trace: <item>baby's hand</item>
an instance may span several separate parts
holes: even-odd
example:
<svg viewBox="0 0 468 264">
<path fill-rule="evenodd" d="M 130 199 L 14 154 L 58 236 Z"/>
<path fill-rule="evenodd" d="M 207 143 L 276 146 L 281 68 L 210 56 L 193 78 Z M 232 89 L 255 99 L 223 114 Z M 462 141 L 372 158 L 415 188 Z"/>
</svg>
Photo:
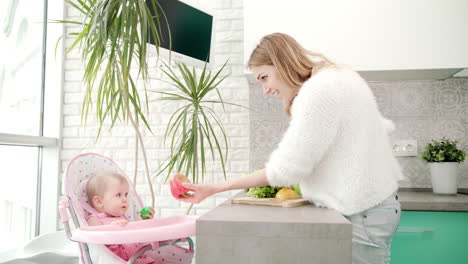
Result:
<svg viewBox="0 0 468 264">
<path fill-rule="evenodd" d="M 141 219 L 145 220 L 148 219 L 152 219 L 154 216 L 154 210 L 151 206 L 147 206 L 140 210 L 139 214 L 140 214 Z"/>
<path fill-rule="evenodd" d="M 149 212 L 151 213 L 146 216 L 150 219 L 153 219 L 154 215 L 154 213 L 155 213 L 153 209 L 152 208 Z"/>
<path fill-rule="evenodd" d="M 116 225 L 118 225 L 123 226 L 127 224 L 128 222 L 127 220 L 121 219 L 123 220 L 118 220 L 111 222 L 111 224 Z"/>
<path fill-rule="evenodd" d="M 147 221 L 148 218 L 149 219 L 153 219 L 154 215 L 154 213 L 155 213 L 153 209 L 151 209 L 148 211 L 149 213 L 145 215 Z"/>
</svg>

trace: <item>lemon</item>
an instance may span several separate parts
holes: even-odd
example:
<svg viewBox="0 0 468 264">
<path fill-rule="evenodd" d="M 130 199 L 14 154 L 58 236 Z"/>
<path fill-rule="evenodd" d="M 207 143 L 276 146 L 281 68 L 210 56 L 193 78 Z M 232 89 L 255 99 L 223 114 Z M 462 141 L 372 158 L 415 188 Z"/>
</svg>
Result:
<svg viewBox="0 0 468 264">
<path fill-rule="evenodd" d="M 285 187 L 281 189 L 281 190 L 276 193 L 275 198 L 280 199 L 278 200 L 282 200 L 297 199 L 298 198 L 298 194 L 293 189 L 286 187 Z"/>
</svg>

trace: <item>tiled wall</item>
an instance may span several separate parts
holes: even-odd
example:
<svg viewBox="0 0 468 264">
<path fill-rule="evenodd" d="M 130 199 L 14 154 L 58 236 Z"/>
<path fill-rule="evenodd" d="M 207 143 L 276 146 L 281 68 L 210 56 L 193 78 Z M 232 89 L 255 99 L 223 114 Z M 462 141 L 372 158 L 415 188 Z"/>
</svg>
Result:
<svg viewBox="0 0 468 264">
<path fill-rule="evenodd" d="M 421 153 L 425 145 L 433 139 L 445 137 L 458 141 L 458 146 L 468 152 L 468 79 L 453 78 L 443 81 L 405 82 L 379 82 L 369 83 L 376 98 L 380 110 L 384 116 L 394 121 L 396 129 L 390 136 L 392 140 L 399 139 L 416 139 L 418 144 L 418 153 Z M 279 141 L 287 127 L 289 120 L 282 109 L 282 104 L 278 102 L 271 96 L 263 96 L 259 84 L 250 83 L 250 107 L 256 111 L 250 114 L 250 152 L 251 158 L 250 169 L 262 168 Z M 409 181 L 399 183 L 403 187 L 431 188 L 429 168 L 419 157 L 397 157 Z M 460 187 L 468 188 L 468 160 L 460 165 Z"/>
</svg>

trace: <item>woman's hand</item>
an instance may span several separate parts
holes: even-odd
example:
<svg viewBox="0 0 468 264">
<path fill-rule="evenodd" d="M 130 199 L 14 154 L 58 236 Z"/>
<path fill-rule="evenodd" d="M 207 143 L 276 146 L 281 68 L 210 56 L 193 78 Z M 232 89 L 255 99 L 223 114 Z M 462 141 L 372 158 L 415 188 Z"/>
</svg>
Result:
<svg viewBox="0 0 468 264">
<path fill-rule="evenodd" d="M 186 188 L 190 189 L 194 193 L 190 193 L 188 197 L 181 197 L 177 199 L 177 200 L 185 202 L 198 204 L 206 198 L 216 193 L 224 191 L 222 185 L 218 184 L 200 184 L 182 183 L 182 185 Z"/>
<path fill-rule="evenodd" d="M 127 224 L 128 222 L 127 220 L 121 219 L 123 220 L 118 220 L 111 222 L 111 224 L 116 225 L 118 225 L 123 226 Z"/>
<path fill-rule="evenodd" d="M 262 169 L 254 172 L 250 174 L 244 175 L 240 177 L 226 181 L 222 183 L 208 184 L 200 184 L 182 183 L 182 186 L 192 191 L 188 195 L 188 197 L 184 197 L 176 198 L 177 200 L 190 203 L 199 203 L 208 197 L 219 192 L 223 192 L 229 190 L 244 189 L 269 185 L 266 174 L 266 169 Z"/>
</svg>

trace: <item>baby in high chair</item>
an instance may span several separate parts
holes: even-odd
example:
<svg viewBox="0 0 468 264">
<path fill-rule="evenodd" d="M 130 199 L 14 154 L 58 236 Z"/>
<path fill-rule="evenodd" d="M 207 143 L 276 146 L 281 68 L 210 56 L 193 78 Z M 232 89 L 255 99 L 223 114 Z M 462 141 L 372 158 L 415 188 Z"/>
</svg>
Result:
<svg viewBox="0 0 468 264">
<path fill-rule="evenodd" d="M 117 173 L 111 172 L 103 172 L 90 178 L 86 184 L 86 193 L 89 203 L 98 213 L 89 215 L 86 220 L 89 226 L 93 226 L 107 224 L 125 225 L 129 222 L 125 215 L 128 209 L 128 202 L 127 197 L 129 190 L 129 185 L 125 177 Z M 123 259 L 128 261 L 134 253 L 144 245 L 137 243 L 132 244 L 120 244 L 106 245 L 110 250 Z M 135 263 L 139 264 L 156 263 L 154 260 L 147 256 L 146 253 L 139 257 Z M 149 215 L 145 216 L 151 219 L 155 213 L 152 209 Z"/>
</svg>

